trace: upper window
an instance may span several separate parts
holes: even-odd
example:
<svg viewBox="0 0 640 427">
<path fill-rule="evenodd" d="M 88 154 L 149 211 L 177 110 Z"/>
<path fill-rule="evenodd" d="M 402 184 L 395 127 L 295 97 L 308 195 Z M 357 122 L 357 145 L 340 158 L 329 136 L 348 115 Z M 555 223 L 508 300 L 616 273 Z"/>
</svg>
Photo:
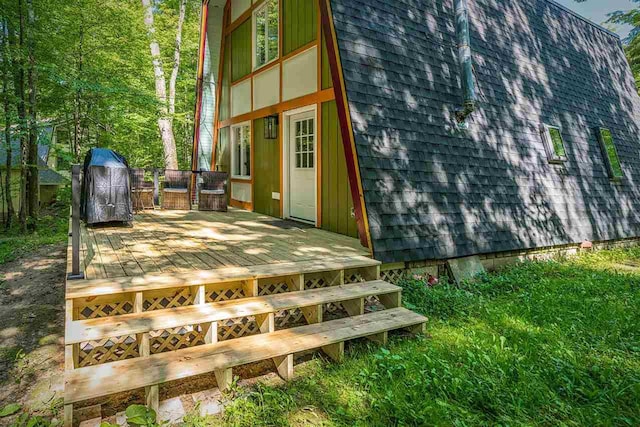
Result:
<svg viewBox="0 0 640 427">
<path fill-rule="evenodd" d="M 567 161 L 565 146 L 560 127 L 545 124 L 543 127 L 543 137 L 549 161 L 552 163 L 561 163 Z"/>
<path fill-rule="evenodd" d="M 621 179 L 624 175 L 614 141 L 611 133 L 609 129 L 601 128 L 596 129 L 602 151 L 606 161 L 610 177 L 613 179 Z"/>
<path fill-rule="evenodd" d="M 250 126 L 248 123 L 235 126 L 232 129 L 232 160 L 232 175 L 234 178 L 247 179 L 251 179 L 251 135 Z"/>
<path fill-rule="evenodd" d="M 255 10 L 253 15 L 254 61 L 254 70 L 259 68 L 277 59 L 279 55 L 279 4 L 278 0 L 265 0 L 264 4 Z"/>
</svg>

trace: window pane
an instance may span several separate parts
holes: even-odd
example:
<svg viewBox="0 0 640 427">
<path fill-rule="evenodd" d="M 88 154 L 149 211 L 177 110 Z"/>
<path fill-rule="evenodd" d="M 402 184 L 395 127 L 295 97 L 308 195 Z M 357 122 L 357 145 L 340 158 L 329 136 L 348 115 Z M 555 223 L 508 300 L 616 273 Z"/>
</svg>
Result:
<svg viewBox="0 0 640 427">
<path fill-rule="evenodd" d="M 308 164 L 307 159 L 307 155 L 305 154 L 301 154 L 302 158 L 302 166 L 303 168 L 307 168 Z"/>
<path fill-rule="evenodd" d="M 302 166 L 302 154 L 298 153 L 296 156 L 296 168 L 301 168 Z"/>
<path fill-rule="evenodd" d="M 312 151 L 310 154 L 309 152 L 309 168 L 314 168 L 314 155 Z"/>
<path fill-rule="evenodd" d="M 279 31 L 278 25 L 279 21 L 278 15 L 279 13 L 278 0 L 270 0 L 268 8 L 268 47 L 267 45 L 268 53 L 268 61 L 274 60 L 278 57 Z"/>
<path fill-rule="evenodd" d="M 240 137 L 238 136 L 234 141 L 234 165 L 233 174 L 236 175 L 241 175 L 241 157 L 242 153 L 240 141 Z"/>
<path fill-rule="evenodd" d="M 550 128 L 549 131 L 551 138 L 552 146 L 555 156 L 560 157 L 565 157 L 566 154 L 561 133 L 559 129 Z"/>
<path fill-rule="evenodd" d="M 309 150 L 312 154 L 315 150 L 314 149 L 314 137 L 313 135 L 309 137 Z"/>
<path fill-rule="evenodd" d="M 615 146 L 612 135 L 610 131 L 606 129 L 602 129 L 601 134 L 602 140 L 605 147 L 608 158 L 614 177 L 622 177 L 623 173 L 618 155 Z"/>
<path fill-rule="evenodd" d="M 266 56 L 267 55 L 266 48 L 266 8 L 256 14 L 256 57 L 256 66 L 261 66 L 267 63 Z"/>
</svg>

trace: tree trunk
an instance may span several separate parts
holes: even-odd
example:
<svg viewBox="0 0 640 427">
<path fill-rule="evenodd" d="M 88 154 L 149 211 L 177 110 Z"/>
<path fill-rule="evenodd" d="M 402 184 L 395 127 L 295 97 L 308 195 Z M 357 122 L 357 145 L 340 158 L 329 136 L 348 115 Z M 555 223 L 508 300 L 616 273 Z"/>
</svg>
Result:
<svg viewBox="0 0 640 427">
<path fill-rule="evenodd" d="M 25 25 L 24 20 L 23 0 L 18 0 L 18 11 L 19 23 L 18 40 L 11 36 L 12 31 L 9 31 L 10 37 L 10 43 L 15 47 L 16 57 L 14 64 L 14 88 L 16 93 L 18 117 L 19 120 L 18 127 L 20 138 L 20 201 L 19 220 L 22 231 L 26 231 L 27 225 L 27 169 L 28 149 L 26 106 L 24 85 L 25 85 L 23 49 L 24 45 L 24 29 Z"/>
<path fill-rule="evenodd" d="M 3 47 L 3 80 L 2 84 L 3 92 L 3 101 L 5 117 L 5 133 L 6 155 L 6 161 L 5 166 L 6 174 L 4 178 L 4 189 L 3 194 L 6 205 L 6 213 L 5 228 L 8 229 L 11 227 L 15 212 L 13 204 L 11 186 L 12 157 L 13 157 L 11 141 L 11 115 L 10 106 L 9 81 L 11 70 L 11 55 L 9 43 L 9 33 L 6 19 L 3 23 L 2 45 Z"/>
<path fill-rule="evenodd" d="M 180 6 L 180 10 L 175 41 L 174 61 L 172 73 L 169 86 L 169 114 L 172 121 L 175 113 L 176 85 L 179 72 L 181 57 L 182 33 L 186 12 L 187 0 L 182 0 Z"/>
<path fill-rule="evenodd" d="M 144 22 L 147 30 L 153 65 L 155 78 L 156 96 L 160 106 L 159 110 L 160 116 L 158 120 L 159 131 L 163 142 L 165 166 L 166 169 L 178 169 L 175 138 L 174 137 L 171 117 L 168 110 L 166 80 L 161 58 L 160 46 L 155 36 L 153 9 L 151 0 L 141 0 L 144 11 Z"/>
<path fill-rule="evenodd" d="M 72 153 L 76 162 L 80 162 L 81 142 L 81 111 L 82 89 L 79 85 L 75 92 L 73 116 L 74 128 Z M 81 6 L 80 11 L 80 22 L 79 45 L 78 49 L 76 70 L 77 74 L 76 78 L 81 81 L 83 72 L 84 62 L 84 16 L 82 12 L 83 8 Z"/>
<path fill-rule="evenodd" d="M 33 33 L 35 28 L 35 12 L 33 6 L 33 0 L 27 0 L 28 20 L 27 40 L 28 50 L 28 69 L 29 117 L 29 139 L 28 162 L 29 166 L 28 175 L 28 186 L 27 190 L 28 200 L 28 214 L 32 220 L 31 225 L 35 227 L 35 221 L 39 215 L 39 198 L 38 135 L 37 116 L 36 105 L 37 99 L 35 50 Z"/>
</svg>

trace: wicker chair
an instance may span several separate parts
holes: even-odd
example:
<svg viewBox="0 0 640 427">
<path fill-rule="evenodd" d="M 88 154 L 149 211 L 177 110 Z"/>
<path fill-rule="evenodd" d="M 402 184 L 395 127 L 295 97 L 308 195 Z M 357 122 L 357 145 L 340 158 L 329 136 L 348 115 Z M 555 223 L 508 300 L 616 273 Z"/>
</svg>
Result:
<svg viewBox="0 0 640 427">
<path fill-rule="evenodd" d="M 165 179 L 163 188 L 162 209 L 175 210 L 191 210 L 191 185 L 192 173 L 189 171 L 165 170 Z"/>
<path fill-rule="evenodd" d="M 199 191 L 198 206 L 199 210 L 204 211 L 214 211 L 227 212 L 227 195 L 228 173 L 224 172 L 208 172 L 201 172 L 202 180 L 201 187 Z"/>
<path fill-rule="evenodd" d="M 154 187 L 153 183 L 144 180 L 144 169 L 135 168 L 130 170 L 132 197 L 133 207 L 136 212 L 147 209 L 154 209 Z"/>
</svg>

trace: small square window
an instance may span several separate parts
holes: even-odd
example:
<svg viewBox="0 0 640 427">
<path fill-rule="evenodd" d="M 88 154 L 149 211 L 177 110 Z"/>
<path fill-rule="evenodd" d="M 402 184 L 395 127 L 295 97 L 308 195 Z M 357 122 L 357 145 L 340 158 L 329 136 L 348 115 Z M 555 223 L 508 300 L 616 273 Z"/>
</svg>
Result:
<svg viewBox="0 0 640 427">
<path fill-rule="evenodd" d="M 542 128 L 542 137 L 545 144 L 545 148 L 547 153 L 549 163 L 564 163 L 567 159 L 565 146 L 560 127 L 545 124 Z"/>
<path fill-rule="evenodd" d="M 240 179 L 251 179 L 251 129 L 249 124 L 242 124 L 232 127 L 232 149 L 231 153 L 232 159 L 232 177 Z"/>
<path fill-rule="evenodd" d="M 623 178 L 624 174 L 616 147 L 610 130 L 605 128 L 596 128 L 596 131 L 602 152 L 606 162 L 610 178 L 616 180 Z"/>
</svg>

